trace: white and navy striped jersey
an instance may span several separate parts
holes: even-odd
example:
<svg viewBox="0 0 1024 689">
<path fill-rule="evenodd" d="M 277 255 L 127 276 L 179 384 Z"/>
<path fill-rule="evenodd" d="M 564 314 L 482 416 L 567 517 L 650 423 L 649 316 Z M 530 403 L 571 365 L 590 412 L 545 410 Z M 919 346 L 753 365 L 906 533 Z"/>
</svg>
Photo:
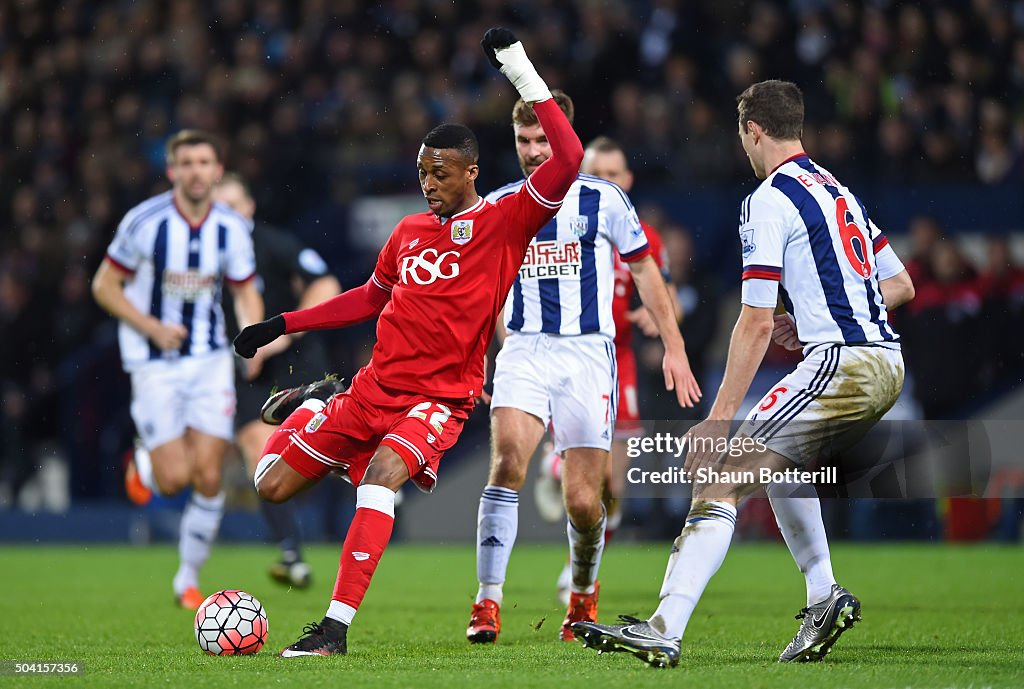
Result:
<svg viewBox="0 0 1024 689">
<path fill-rule="evenodd" d="M 793 316 L 800 341 L 805 344 L 832 343 L 858 344 L 900 341 L 888 320 L 878 282 L 896 275 L 905 269 L 881 231 L 871 220 L 859 198 L 804 154 L 792 157 L 777 167 L 741 205 L 740 227 L 743 261 L 742 303 L 752 306 L 775 308 L 780 294 L 787 311 Z"/>
<path fill-rule="evenodd" d="M 615 184 L 594 176 L 580 174 L 569 190 L 556 216 L 545 225 L 532 241 L 506 302 L 504 310 L 505 327 L 508 331 L 570 335 L 599 333 L 614 339 L 615 331 L 612 309 L 614 290 L 614 258 L 616 248 L 625 262 L 636 261 L 651 252 L 636 212 L 626 194 Z M 497 189 L 485 198 L 491 203 L 518 190 L 524 184 L 521 180 Z"/>
<path fill-rule="evenodd" d="M 125 296 L 136 308 L 166 323 L 183 324 L 190 332 L 178 352 L 162 352 L 142 334 L 124 322 L 119 325 L 119 344 L 126 371 L 145 361 L 199 355 L 227 347 L 221 299 L 223 280 L 241 284 L 254 276 L 255 264 L 250 221 L 223 204 L 214 203 L 206 218 L 197 226 L 192 226 L 178 211 L 171 191 L 149 199 L 130 210 L 122 220 L 107 251 L 107 257 L 114 265 L 131 274 L 124 287 Z"/>
</svg>

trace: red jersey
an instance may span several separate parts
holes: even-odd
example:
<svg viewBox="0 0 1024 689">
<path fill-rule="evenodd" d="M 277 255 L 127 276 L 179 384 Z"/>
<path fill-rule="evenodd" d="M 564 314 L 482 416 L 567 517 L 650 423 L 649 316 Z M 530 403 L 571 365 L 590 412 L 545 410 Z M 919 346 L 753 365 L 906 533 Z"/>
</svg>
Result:
<svg viewBox="0 0 1024 689">
<path fill-rule="evenodd" d="M 445 220 L 429 212 L 405 217 L 396 227 L 379 256 L 372 280 L 392 294 L 379 318 L 371 365 L 374 375 L 386 386 L 406 391 L 427 393 L 444 398 L 476 397 L 482 389 L 484 374 L 484 357 L 506 297 L 522 265 L 528 246 L 538 230 L 557 213 L 558 206 L 546 204 L 527 183 L 519 192 L 502 198 L 494 205 L 481 198 L 477 204 Z"/>
<path fill-rule="evenodd" d="M 635 287 L 628 263 L 624 262 L 616 250 L 614 265 L 615 278 L 614 283 L 614 294 L 612 308 L 616 334 L 614 340 L 617 350 L 631 347 L 633 330 L 632 324 L 627 317 L 627 313 L 630 309 Z M 659 233 L 654 227 L 641 220 L 641 225 L 647 238 L 648 243 L 651 249 L 651 254 L 666 281 L 669 281 L 668 257 Z"/>
<path fill-rule="evenodd" d="M 584 153 L 578 137 L 552 98 L 535 104 L 534 109 L 551 145 L 552 154 L 528 179 L 521 189 L 493 204 L 482 199 L 450 218 L 440 218 L 429 212 L 407 216 L 399 222 L 381 251 L 371 281 L 308 309 L 283 314 L 287 333 L 351 325 L 379 314 L 376 344 L 367 370 L 382 384 L 393 389 L 452 400 L 476 397 L 482 391 L 485 352 L 495 329 L 496 320 L 532 239 L 555 214 L 576 177 Z"/>
</svg>

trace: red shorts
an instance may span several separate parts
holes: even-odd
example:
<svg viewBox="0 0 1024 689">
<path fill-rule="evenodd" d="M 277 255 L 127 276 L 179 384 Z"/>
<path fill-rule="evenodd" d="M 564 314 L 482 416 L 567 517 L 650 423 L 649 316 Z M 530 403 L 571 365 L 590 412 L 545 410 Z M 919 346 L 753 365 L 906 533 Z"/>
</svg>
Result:
<svg viewBox="0 0 1024 689">
<path fill-rule="evenodd" d="M 326 407 L 293 436 L 281 456 L 287 464 L 311 481 L 317 481 L 332 471 L 339 472 L 354 485 L 359 485 L 374 453 L 380 445 L 385 445 L 394 450 L 406 464 L 411 478 L 422 491 L 431 492 L 436 482 L 439 462 L 444 453 L 454 445 L 474 404 L 472 399 L 452 400 L 434 399 L 424 394 L 401 391 L 381 386 L 369 368 L 358 371 L 348 390 L 332 398 Z"/>
<path fill-rule="evenodd" d="M 636 358 L 631 346 L 627 345 L 620 348 L 616 346 L 616 357 L 618 381 L 618 400 L 617 415 L 614 433 L 615 439 L 626 439 L 643 435 L 644 429 L 640 421 L 640 415 L 637 392 L 637 365 Z"/>
</svg>

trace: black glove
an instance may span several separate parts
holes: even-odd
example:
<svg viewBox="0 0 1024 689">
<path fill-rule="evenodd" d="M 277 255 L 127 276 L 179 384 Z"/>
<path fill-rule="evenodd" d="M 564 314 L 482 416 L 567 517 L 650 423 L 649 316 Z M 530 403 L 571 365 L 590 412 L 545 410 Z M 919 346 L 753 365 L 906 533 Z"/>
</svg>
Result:
<svg viewBox="0 0 1024 689">
<path fill-rule="evenodd" d="M 501 27 L 495 27 L 487 30 L 481 42 L 481 46 L 486 57 L 493 67 L 500 70 L 502 65 L 495 56 L 495 49 L 506 48 L 519 40 L 512 31 Z"/>
<path fill-rule="evenodd" d="M 258 348 L 270 343 L 285 333 L 286 327 L 285 318 L 281 315 L 277 315 L 271 318 L 244 328 L 234 339 L 233 344 L 236 353 L 243 358 L 250 359 L 254 357 Z"/>
</svg>

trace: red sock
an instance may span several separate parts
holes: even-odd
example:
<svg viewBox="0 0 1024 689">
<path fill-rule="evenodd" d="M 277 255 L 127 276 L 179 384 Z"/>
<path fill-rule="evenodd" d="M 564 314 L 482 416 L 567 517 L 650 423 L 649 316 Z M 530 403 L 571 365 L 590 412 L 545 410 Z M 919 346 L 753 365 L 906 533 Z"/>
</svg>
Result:
<svg viewBox="0 0 1024 689">
<path fill-rule="evenodd" d="M 273 454 L 280 455 L 287 446 L 293 434 L 308 423 L 315 413 L 310 409 L 301 406 L 286 418 L 284 422 L 278 427 L 266 442 L 262 456 Z"/>
<path fill-rule="evenodd" d="M 357 510 L 348 531 L 342 550 L 337 578 L 332 599 L 357 609 L 362 602 L 378 563 L 391 537 L 394 521 L 393 514 L 388 514 L 375 508 L 360 506 L 363 496 L 359 494 L 366 488 L 372 488 L 389 493 L 393 513 L 394 493 L 380 486 L 360 486 L 357 492 Z"/>
</svg>

